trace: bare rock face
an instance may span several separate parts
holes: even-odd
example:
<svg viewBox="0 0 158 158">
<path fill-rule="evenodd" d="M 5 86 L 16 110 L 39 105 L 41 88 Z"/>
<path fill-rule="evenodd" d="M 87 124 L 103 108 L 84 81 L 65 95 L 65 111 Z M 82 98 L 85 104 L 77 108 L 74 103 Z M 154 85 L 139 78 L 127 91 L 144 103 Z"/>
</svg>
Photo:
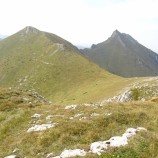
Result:
<svg viewBox="0 0 158 158">
<path fill-rule="evenodd" d="M 37 29 L 31 26 L 28 26 L 24 28 L 23 31 L 25 34 L 30 34 L 31 33 L 38 34 L 40 31 Z"/>
<path fill-rule="evenodd" d="M 131 36 L 128 34 L 119 32 L 118 30 L 115 30 L 109 38 L 105 41 L 92 46 L 91 48 L 86 48 L 80 51 L 101 67 L 110 72 L 117 75 L 125 77 L 136 77 L 153 76 L 157 76 L 158 74 L 158 54 L 152 51 L 141 44 Z"/>
</svg>

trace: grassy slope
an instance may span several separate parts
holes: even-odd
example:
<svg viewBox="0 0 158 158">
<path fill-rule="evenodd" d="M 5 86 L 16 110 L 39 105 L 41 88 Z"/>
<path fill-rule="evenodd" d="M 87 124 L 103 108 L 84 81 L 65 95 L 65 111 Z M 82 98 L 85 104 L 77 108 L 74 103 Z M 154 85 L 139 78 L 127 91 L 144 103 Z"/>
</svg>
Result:
<svg viewBox="0 0 158 158">
<path fill-rule="evenodd" d="M 19 87 L 29 89 L 35 89 L 37 92 L 53 101 L 55 103 L 65 104 L 70 103 L 80 103 L 97 101 L 107 97 L 113 96 L 117 91 L 126 86 L 134 80 L 130 79 L 124 79 L 120 77 L 115 76 L 103 70 L 82 56 L 75 47 L 68 42 L 55 35 L 43 32 L 38 31 L 38 33 L 25 34 L 25 30 L 23 30 L 7 38 L 0 42 L 0 86 L 3 87 L 10 87 L 8 86 Z M 64 49 L 62 48 L 64 44 Z"/>
<path fill-rule="evenodd" d="M 12 153 L 13 149 L 19 148 L 19 151 L 15 154 L 22 157 L 26 156 L 32 158 L 34 157 L 39 158 L 46 157 L 46 154 L 52 152 L 54 156 L 58 155 L 65 149 L 71 149 L 80 148 L 89 151 L 89 145 L 93 142 L 106 140 L 113 136 L 120 135 L 129 127 L 133 127 L 135 128 L 139 126 L 147 128 L 148 131 L 139 133 L 130 140 L 128 146 L 112 149 L 108 153 L 104 153 L 99 157 L 105 157 L 109 158 L 113 157 L 118 158 L 118 156 L 124 158 L 156 158 L 158 154 L 157 146 L 158 148 L 158 102 L 150 102 L 152 101 L 144 102 L 118 103 L 107 103 L 102 106 L 90 107 L 86 107 L 79 104 L 75 110 L 64 110 L 64 106 L 42 104 L 32 103 L 32 105 L 22 102 L 17 102 L 17 99 L 30 96 L 26 92 L 20 93 L 4 90 L 0 90 L 0 95 L 1 99 L 0 110 L 0 157 L 3 157 Z M 33 126 L 34 122 L 38 122 L 35 124 L 47 123 L 51 121 L 59 124 L 54 128 L 52 128 L 45 131 L 29 133 L 26 132 L 29 127 Z M 31 118 L 31 116 L 36 113 L 44 114 L 39 118 Z M 68 119 L 79 113 L 83 115 L 72 120 Z M 97 155 L 90 155 L 90 154 L 85 157 L 93 158 L 98 157 Z M 94 112 L 101 115 L 93 117 L 90 115 Z M 46 120 L 47 115 L 54 115 L 50 120 Z M 79 121 L 79 118 L 84 116 L 88 117 L 85 120 Z M 113 113 L 110 116 L 104 115 L 109 112 Z M 56 115 L 64 116 L 64 118 L 59 116 Z"/>
</svg>

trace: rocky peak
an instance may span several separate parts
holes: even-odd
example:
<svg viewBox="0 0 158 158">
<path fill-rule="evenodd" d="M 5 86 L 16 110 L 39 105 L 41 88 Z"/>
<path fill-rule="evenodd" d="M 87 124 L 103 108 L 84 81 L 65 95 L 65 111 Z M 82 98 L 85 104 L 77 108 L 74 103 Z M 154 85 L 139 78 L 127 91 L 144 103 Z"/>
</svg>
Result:
<svg viewBox="0 0 158 158">
<path fill-rule="evenodd" d="M 96 47 L 96 45 L 94 44 L 92 44 L 91 49 L 97 48 Z"/>
<path fill-rule="evenodd" d="M 117 37 L 121 35 L 121 34 L 117 29 L 112 33 L 111 37 L 113 38 Z"/>
<path fill-rule="evenodd" d="M 115 40 L 113 41 L 118 41 L 121 45 L 125 47 L 125 43 L 124 42 L 122 33 L 121 33 L 117 30 L 115 30 L 112 34 L 108 41 L 109 42 Z M 107 43 L 107 42 L 106 41 L 106 43 Z"/>
<path fill-rule="evenodd" d="M 31 26 L 28 26 L 24 28 L 23 31 L 25 34 L 34 33 L 36 34 L 39 33 L 39 30 Z"/>
</svg>

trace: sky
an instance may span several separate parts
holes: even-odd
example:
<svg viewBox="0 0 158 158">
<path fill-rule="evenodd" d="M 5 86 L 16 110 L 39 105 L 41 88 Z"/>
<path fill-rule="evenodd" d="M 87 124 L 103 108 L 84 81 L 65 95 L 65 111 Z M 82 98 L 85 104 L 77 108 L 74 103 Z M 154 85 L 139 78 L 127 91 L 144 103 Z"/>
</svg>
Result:
<svg viewBox="0 0 158 158">
<path fill-rule="evenodd" d="M 74 44 L 79 46 L 90 47 L 93 43 L 96 44 L 104 41 L 111 36 L 112 32 L 117 29 L 121 32 L 129 34 L 139 42 L 149 48 L 158 53 L 158 0 L 0 0 L 0 34 L 7 35 L 11 35 L 27 26 L 32 26 L 40 30 L 50 32 L 55 34 L 69 41 Z"/>
</svg>

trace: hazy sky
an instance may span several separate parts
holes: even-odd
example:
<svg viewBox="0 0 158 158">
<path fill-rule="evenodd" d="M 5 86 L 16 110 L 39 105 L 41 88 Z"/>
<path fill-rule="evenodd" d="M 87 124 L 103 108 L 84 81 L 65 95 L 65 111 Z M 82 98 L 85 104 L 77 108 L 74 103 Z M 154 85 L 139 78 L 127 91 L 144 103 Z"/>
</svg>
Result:
<svg viewBox="0 0 158 158">
<path fill-rule="evenodd" d="M 111 35 L 113 31 L 117 29 L 121 32 L 127 33 L 132 36 L 142 44 L 153 50 L 158 52 L 158 0 L 0 0 L 0 34 L 10 35 L 22 29 L 26 26 L 33 26 L 39 29 L 44 31 L 51 32 L 58 35 L 74 44 L 86 46 L 89 46 L 93 43 L 98 43 L 104 41 Z"/>
</svg>

